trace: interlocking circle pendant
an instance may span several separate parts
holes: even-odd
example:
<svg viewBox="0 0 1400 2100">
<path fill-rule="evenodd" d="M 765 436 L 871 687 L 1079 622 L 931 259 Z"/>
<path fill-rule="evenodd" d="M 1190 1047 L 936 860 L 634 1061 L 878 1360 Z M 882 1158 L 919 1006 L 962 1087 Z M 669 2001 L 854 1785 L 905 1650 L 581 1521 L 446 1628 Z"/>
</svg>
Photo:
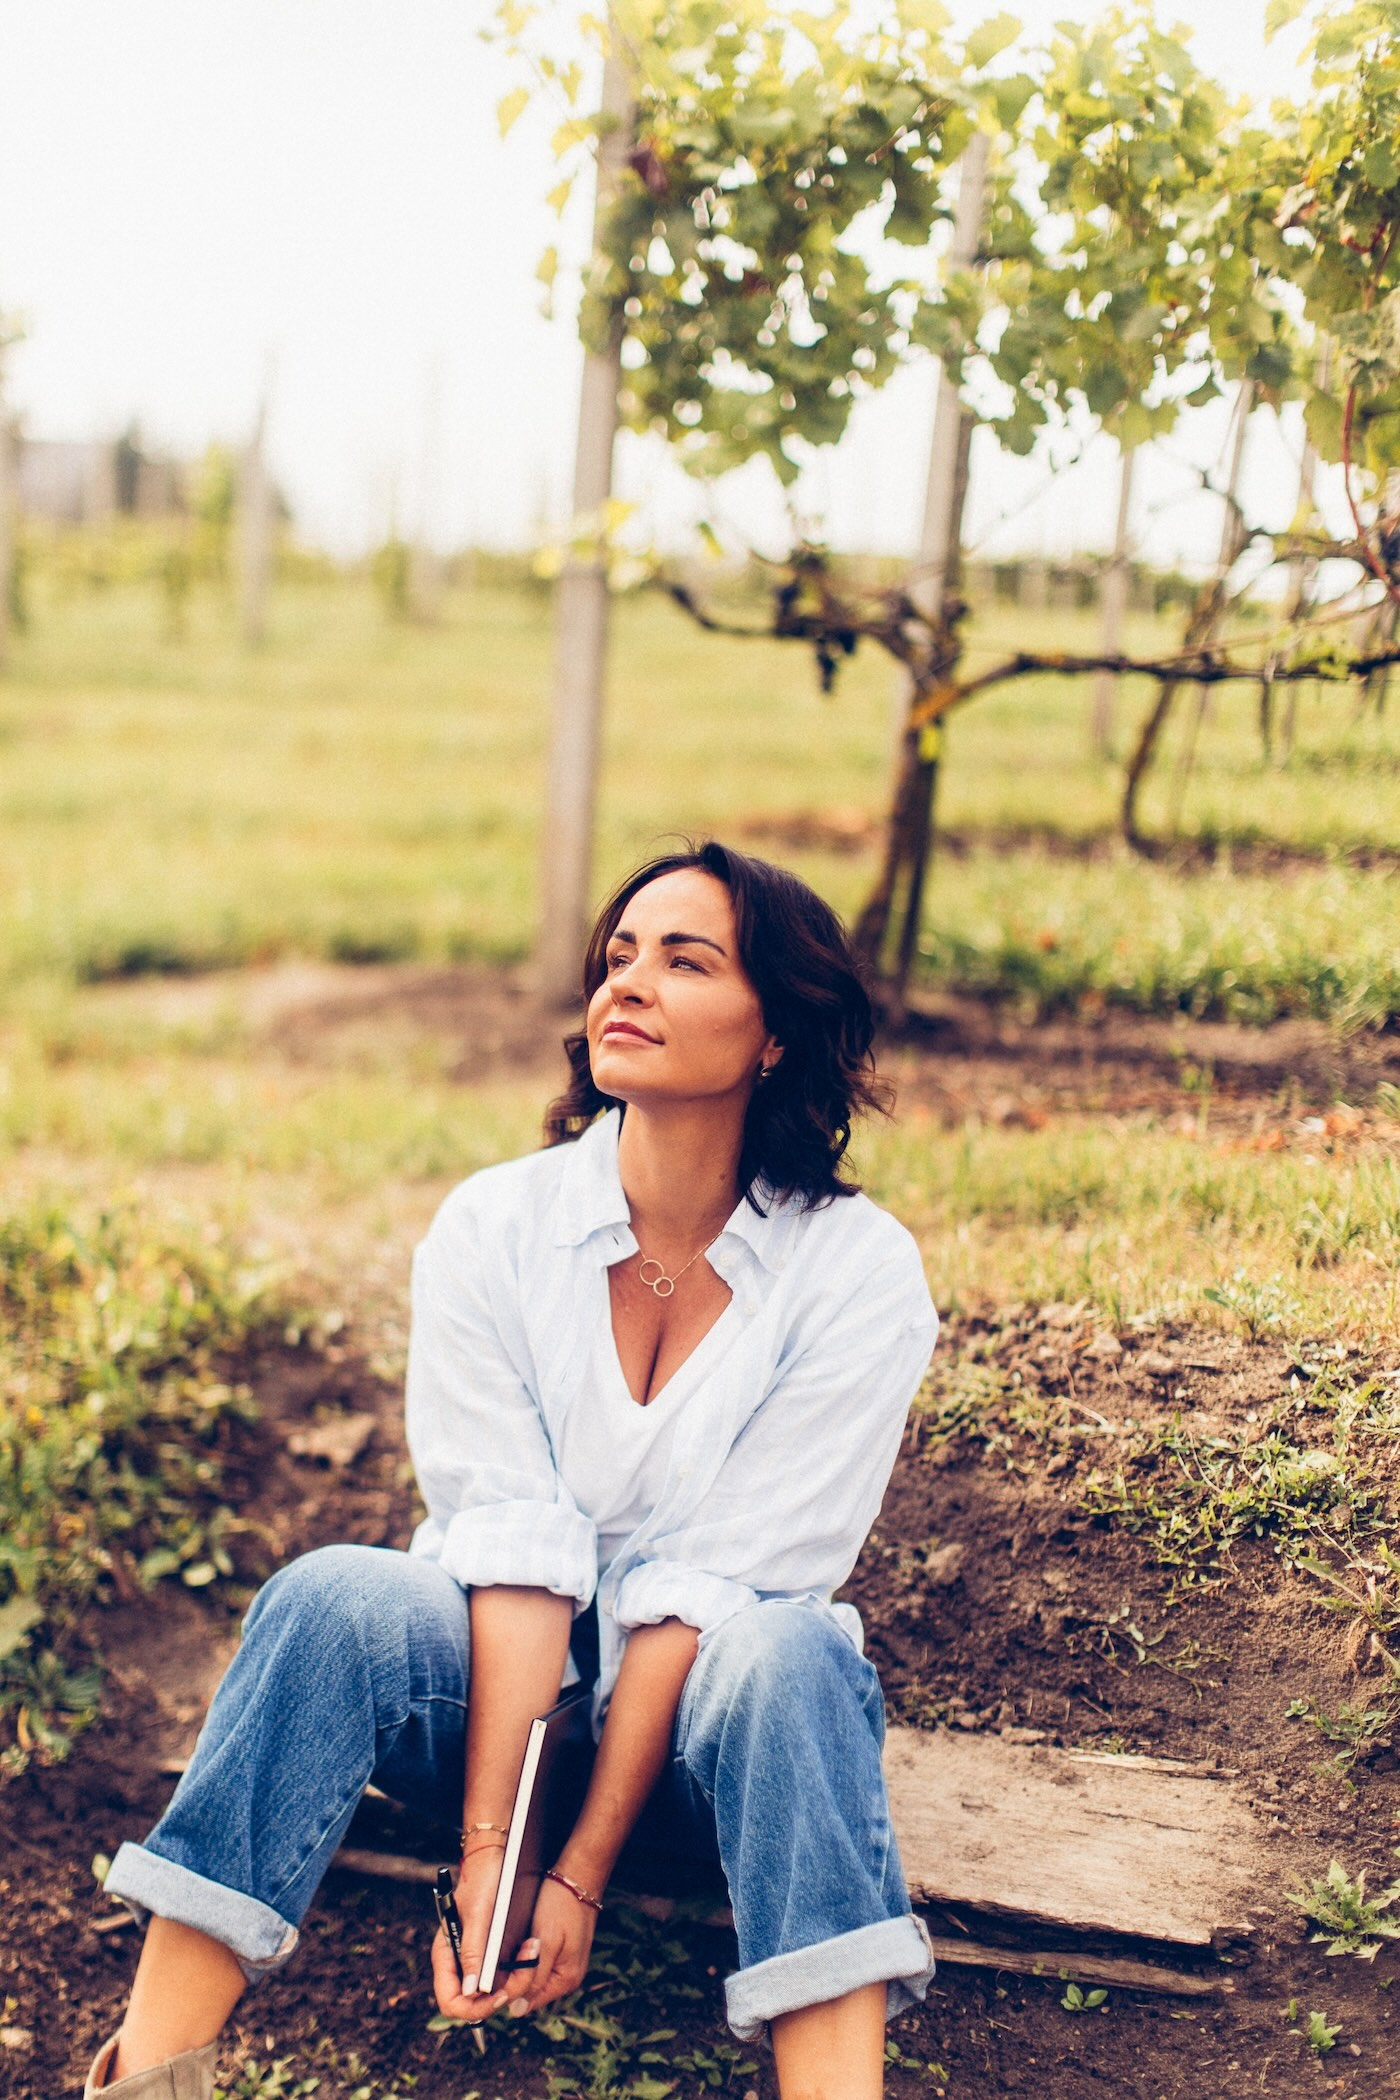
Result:
<svg viewBox="0 0 1400 2100">
<path fill-rule="evenodd" d="M 647 1258 L 640 1263 L 638 1274 L 641 1281 L 659 1298 L 664 1299 L 669 1298 L 674 1292 L 676 1282 L 665 1274 L 662 1264 L 653 1258 Z M 654 1271 L 655 1275 L 648 1275 L 648 1270 Z"/>
</svg>

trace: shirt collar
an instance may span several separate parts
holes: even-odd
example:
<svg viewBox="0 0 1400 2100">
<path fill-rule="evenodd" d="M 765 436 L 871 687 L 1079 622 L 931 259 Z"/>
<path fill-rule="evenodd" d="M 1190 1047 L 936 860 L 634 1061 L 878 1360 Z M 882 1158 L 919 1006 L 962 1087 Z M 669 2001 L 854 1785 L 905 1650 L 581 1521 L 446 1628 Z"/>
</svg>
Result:
<svg viewBox="0 0 1400 2100">
<path fill-rule="evenodd" d="M 556 1245 L 578 1246 L 603 1227 L 630 1224 L 630 1212 L 618 1169 L 618 1145 L 621 1123 L 621 1111 L 611 1108 L 568 1147 L 568 1157 L 564 1165 L 555 1233 Z M 756 1193 L 765 1213 L 761 1215 L 746 1198 L 741 1200 L 719 1237 L 739 1239 L 767 1270 L 776 1274 L 786 1265 L 792 1250 L 800 1207 L 793 1199 L 782 1199 L 760 1182 Z"/>
<path fill-rule="evenodd" d="M 629 1224 L 630 1213 L 618 1170 L 617 1157 L 621 1119 L 620 1110 L 612 1109 L 592 1124 L 568 1148 L 568 1156 L 564 1165 L 555 1238 L 558 1245 L 579 1245 L 603 1226 Z"/>
<path fill-rule="evenodd" d="M 800 1207 L 794 1200 L 781 1198 L 760 1181 L 755 1192 L 764 1212 L 760 1215 L 746 1197 L 741 1201 L 727 1223 L 721 1238 L 734 1237 L 742 1241 L 770 1273 L 777 1274 L 784 1268 L 791 1254 Z"/>
</svg>

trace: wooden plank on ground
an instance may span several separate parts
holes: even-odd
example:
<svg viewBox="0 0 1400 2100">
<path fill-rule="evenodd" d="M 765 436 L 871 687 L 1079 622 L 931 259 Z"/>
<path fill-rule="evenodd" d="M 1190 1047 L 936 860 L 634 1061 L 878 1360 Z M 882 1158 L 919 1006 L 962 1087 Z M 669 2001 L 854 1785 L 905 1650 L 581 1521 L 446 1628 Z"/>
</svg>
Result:
<svg viewBox="0 0 1400 2100">
<path fill-rule="evenodd" d="M 1030 1947 L 1004 1948 L 931 1935 L 930 1946 L 939 1964 L 977 1967 L 1054 1980 L 1062 1979 L 1178 1996 L 1208 1996 L 1233 1987 L 1218 1974 L 1186 1972 L 1129 1958 L 1093 1956 L 1066 1950 L 1038 1950 Z"/>
<path fill-rule="evenodd" d="M 914 1901 L 970 1908 L 1034 1927 L 1098 1932 L 1201 1948 L 1248 1928 L 1247 1906 L 1258 1868 L 1257 1831 L 1251 1812 L 1235 1787 L 1225 1780 L 1004 1741 L 981 1733 L 890 1729 L 885 1759 L 893 1819 Z"/>
<path fill-rule="evenodd" d="M 1162 1994 L 1204 1997 L 1233 1987 L 1219 1974 L 1182 1971 L 1128 1957 L 1093 1955 L 1066 1949 L 992 1946 L 965 1939 L 931 1936 L 930 1945 L 938 1963 L 991 1969 L 1052 1980 L 1064 1979 Z M 337 1868 L 379 1879 L 427 1885 L 435 1878 L 435 1867 L 415 1858 L 342 1846 L 333 1863 Z M 608 1901 L 635 1909 L 657 1922 L 668 1922 L 678 1910 L 674 1898 L 627 1890 L 609 1890 Z M 134 1922 L 128 1912 L 95 1920 L 92 1928 L 99 1933 L 114 1931 Z M 722 1906 L 699 1922 L 717 1928 L 732 1928 L 732 1912 Z"/>
</svg>

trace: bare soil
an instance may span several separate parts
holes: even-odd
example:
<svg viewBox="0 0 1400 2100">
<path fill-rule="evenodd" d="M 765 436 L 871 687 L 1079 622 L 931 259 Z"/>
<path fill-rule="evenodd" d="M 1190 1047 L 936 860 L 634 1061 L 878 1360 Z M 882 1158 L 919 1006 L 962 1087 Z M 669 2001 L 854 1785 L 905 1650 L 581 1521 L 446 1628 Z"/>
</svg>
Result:
<svg viewBox="0 0 1400 2100">
<path fill-rule="evenodd" d="M 1204 1107 L 1214 1127 L 1260 1131 L 1283 1128 L 1308 1108 L 1367 1107 L 1382 1086 L 1400 1083 L 1400 1032 L 1368 1031 L 1344 1035 L 1317 1021 L 1293 1020 L 1258 1029 L 1235 1023 L 1156 1019 L 1106 1011 L 1096 1017 L 1022 1022 L 1009 1010 L 971 999 L 922 998 L 881 1058 L 898 1079 L 901 1104 L 922 1100 L 951 1123 L 970 1115 L 1037 1127 L 1057 1112 L 1185 1114 L 1197 1125 Z"/>
<path fill-rule="evenodd" d="M 1121 1113 L 1188 1108 L 1197 1117 L 1203 1100 L 1241 1120 L 1269 1121 L 1305 1105 L 1366 1104 L 1382 1084 L 1400 1084 L 1400 1030 L 1341 1032 L 1322 1022 L 1298 1019 L 1260 1028 L 1231 1023 L 1141 1017 L 1114 1011 L 1026 1023 L 1007 1007 L 968 998 L 924 995 L 880 1046 L 881 1063 L 898 1080 L 901 1100 L 933 1104 L 951 1121 L 971 1113 L 1007 1121 L 1010 1111 Z M 522 972 L 475 966 L 371 965 L 292 962 L 251 970 L 103 986 L 85 992 L 86 1011 L 144 1018 L 169 1029 L 208 1027 L 222 1016 L 234 1017 L 253 1057 L 319 1067 L 399 1067 L 405 1057 L 424 1060 L 464 1084 L 504 1075 L 539 1076 L 543 1093 L 566 1078 L 560 1043 L 570 1018 L 539 1012 Z"/>
<path fill-rule="evenodd" d="M 1400 2095 L 1391 2003 L 1396 1958 L 1330 1958 L 1309 1942 L 1286 1893 L 1338 1857 L 1379 1887 L 1393 1878 L 1400 1767 L 1388 1741 L 1344 1772 L 1314 1727 L 1284 1715 L 1294 1697 L 1329 1708 L 1369 1694 L 1341 1625 L 1320 1610 L 1318 1587 L 1285 1570 L 1265 1537 L 1243 1543 L 1211 1582 L 1184 1585 L 1143 1539 L 1083 1510 L 1082 1479 L 1127 1433 L 1174 1410 L 1203 1433 L 1234 1434 L 1281 1396 L 1294 1364 L 1279 1341 L 1249 1344 L 1172 1329 L 1103 1338 L 1082 1307 L 988 1307 L 948 1325 L 938 1375 L 949 1390 L 975 1361 L 1060 1404 L 1085 1428 L 1040 1448 L 973 1434 L 935 1437 L 916 1419 L 849 1593 L 861 1607 L 893 1715 L 917 1724 L 1043 1732 L 1044 1740 L 1188 1757 L 1238 1770 L 1270 1834 L 1252 1941 L 1238 1948 L 1216 1998 L 1190 2001 L 1113 1990 L 1103 2011 L 1064 2010 L 1063 1983 L 945 1966 L 923 2011 L 892 2030 L 903 2060 L 889 2069 L 891 2100 L 1049 2091 L 1058 2100 L 1244 2100 L 1244 2096 Z M 87 2056 L 117 2020 L 138 1952 L 135 1930 L 96 1931 L 111 1912 L 91 1874 L 92 1859 L 151 1827 L 236 1638 L 238 1610 L 258 1578 L 286 1558 L 334 1538 L 403 1545 L 415 1514 L 396 1389 L 375 1372 L 353 1326 L 326 1351 L 284 1350 L 238 1367 L 262 1405 L 239 1483 L 242 1595 L 200 1599 L 172 1587 L 102 1615 L 108 1707 L 64 1764 L 29 1771 L 0 1795 L 0 2095 L 45 2100 L 79 2090 Z M 552 2039 L 527 2022 L 491 2033 L 482 2056 L 467 2035 L 431 2033 L 425 1892 L 333 1871 L 313 1909 L 296 1961 L 243 2002 L 223 2065 L 229 2090 L 257 2093 L 252 2064 L 287 2059 L 287 2094 L 312 2077 L 322 2100 L 532 2100 L 626 2090 L 642 2074 L 675 2081 L 678 2100 L 713 2092 L 775 2096 L 767 2061 L 727 2047 L 721 1992 L 733 1940 L 716 1927 L 613 1908 L 575 2027 Z M 945 1009 L 889 1051 L 905 1104 L 954 1121 L 971 1112 L 1015 1124 L 1093 1108 L 1199 1113 L 1199 1090 L 1182 1090 L 1183 1061 L 1213 1069 L 1212 1115 L 1235 1118 L 1243 1142 L 1280 1143 L 1311 1120 L 1314 1142 L 1348 1143 L 1395 1051 L 1385 1040 L 1340 1046 L 1324 1033 L 1129 1029 L 1018 1029 L 1000 1017 L 966 1007 Z M 464 1018 L 485 1065 L 555 1069 L 524 995 L 497 980 L 485 1019 L 475 972 L 340 972 L 269 995 L 254 1017 L 264 1054 L 327 1059 L 372 1054 L 381 1023 L 461 1044 Z M 354 1415 L 373 1417 L 365 1446 L 343 1466 L 292 1451 L 291 1440 Z M 1294 2027 L 1315 2009 L 1340 2029 L 1335 2048 L 1315 2058 Z M 618 2045 L 611 2086 L 589 2054 L 610 2033 Z M 986 1939 L 985 1920 L 935 1920 Z"/>
</svg>

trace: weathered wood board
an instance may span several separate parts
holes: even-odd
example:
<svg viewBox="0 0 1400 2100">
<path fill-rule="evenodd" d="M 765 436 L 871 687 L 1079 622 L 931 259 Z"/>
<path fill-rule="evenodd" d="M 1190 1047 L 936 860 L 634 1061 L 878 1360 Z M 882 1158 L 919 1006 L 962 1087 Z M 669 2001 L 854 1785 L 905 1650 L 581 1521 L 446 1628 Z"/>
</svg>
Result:
<svg viewBox="0 0 1400 2100">
<path fill-rule="evenodd" d="M 988 1735 L 895 1727 L 889 1730 L 885 1760 L 893 1818 L 913 1901 L 958 1905 L 1026 1924 L 1130 1936 L 1197 1948 L 1247 1928 L 1248 1900 L 1258 1869 L 1258 1828 L 1240 1792 L 1227 1781 L 1139 1763 L 1016 1744 Z"/>
</svg>

